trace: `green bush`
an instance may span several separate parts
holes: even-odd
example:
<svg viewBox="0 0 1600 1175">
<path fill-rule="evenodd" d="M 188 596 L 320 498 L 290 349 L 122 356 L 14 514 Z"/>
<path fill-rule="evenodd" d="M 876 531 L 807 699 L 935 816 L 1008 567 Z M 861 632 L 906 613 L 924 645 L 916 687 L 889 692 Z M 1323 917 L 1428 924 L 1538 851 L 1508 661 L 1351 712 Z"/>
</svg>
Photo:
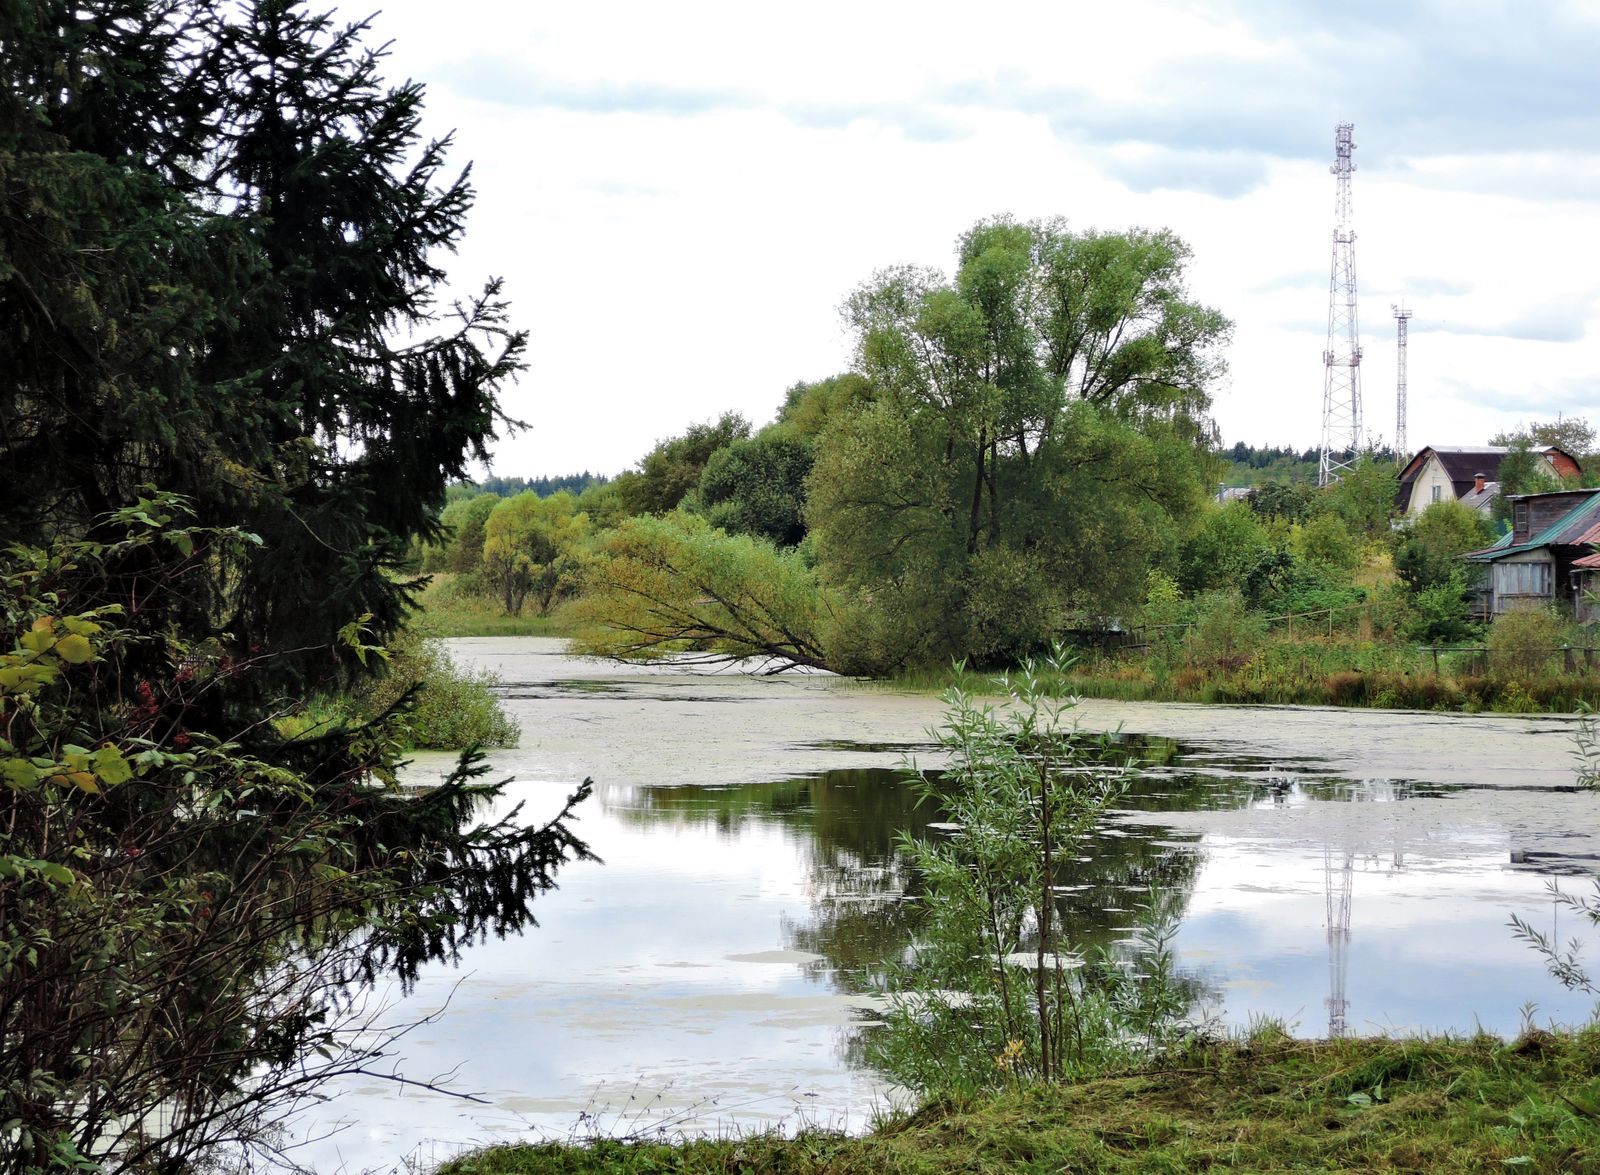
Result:
<svg viewBox="0 0 1600 1175">
<path fill-rule="evenodd" d="M 960 1093 L 1026 1079 L 1058 1081 L 1149 1054 L 1175 1037 L 1187 1006 L 1166 945 L 1176 926 L 1176 905 L 1154 892 L 1138 958 L 1089 953 L 1068 938 L 1061 924 L 1056 888 L 1108 807 L 1124 793 L 1126 776 L 1107 764 L 1109 744 L 1078 732 L 1065 718 L 1075 702 L 1059 688 L 1069 666 L 1059 652 L 996 681 L 1011 703 L 996 709 L 955 687 L 945 693 L 946 715 L 937 736 L 951 763 L 942 776 L 917 776 L 918 797 L 943 809 L 949 824 L 934 838 L 902 837 L 902 846 L 922 880 L 921 921 L 913 960 L 889 972 L 887 1027 L 869 1046 L 874 1060 L 896 1081 L 926 1093 Z"/>
<path fill-rule="evenodd" d="M 1561 667 L 1559 650 L 1567 637 L 1568 622 L 1552 607 L 1518 609 L 1496 617 L 1487 637 L 1489 676 L 1498 681 L 1516 681 L 1526 683 L 1548 671 L 1559 672 Z"/>
<path fill-rule="evenodd" d="M 1265 617 L 1249 608 L 1242 594 L 1237 590 L 1217 590 L 1204 593 L 1196 599 L 1196 621 L 1189 631 L 1185 656 L 1191 664 L 1235 667 L 1247 660 L 1266 638 L 1267 626 Z"/>
<path fill-rule="evenodd" d="M 397 703 L 409 690 L 415 689 L 411 706 L 400 722 L 412 746 L 421 749 L 459 749 L 471 746 L 515 746 L 520 731 L 492 692 L 499 679 L 490 672 L 463 670 L 453 662 L 441 641 L 405 629 L 389 650 L 388 667 L 384 676 L 362 687 L 351 700 L 357 712 L 363 719 L 378 716 Z"/>
<path fill-rule="evenodd" d="M 1291 548 L 1297 558 L 1347 576 L 1360 564 L 1360 551 L 1344 519 L 1337 514 L 1329 512 L 1317 515 L 1294 527 L 1290 539 Z"/>
<path fill-rule="evenodd" d="M 1471 622 L 1468 615 L 1467 585 L 1464 573 L 1457 567 L 1445 578 L 1421 589 L 1413 597 L 1405 631 L 1408 639 L 1431 644 L 1461 642 L 1472 639 L 1480 634 L 1479 626 Z"/>
</svg>

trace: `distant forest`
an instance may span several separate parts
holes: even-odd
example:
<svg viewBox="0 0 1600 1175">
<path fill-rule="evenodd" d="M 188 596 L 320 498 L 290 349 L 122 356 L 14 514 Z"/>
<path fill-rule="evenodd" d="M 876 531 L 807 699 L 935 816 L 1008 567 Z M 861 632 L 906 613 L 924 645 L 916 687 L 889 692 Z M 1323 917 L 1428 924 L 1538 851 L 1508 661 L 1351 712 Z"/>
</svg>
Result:
<svg viewBox="0 0 1600 1175">
<path fill-rule="evenodd" d="M 1318 480 L 1320 451 L 1314 447 L 1300 450 L 1289 447 L 1266 446 L 1257 447 L 1240 442 L 1220 450 L 1218 454 L 1229 465 L 1222 479 L 1227 486 L 1248 486 L 1270 481 L 1285 482 L 1314 482 Z M 1393 451 L 1387 448 L 1375 450 L 1375 457 L 1393 460 Z"/>
<path fill-rule="evenodd" d="M 590 486 L 607 484 L 611 479 L 605 475 L 586 472 L 534 478 L 491 477 L 479 482 L 466 482 L 451 486 L 448 493 L 449 501 L 486 492 L 506 499 L 530 490 L 542 499 L 563 491 L 577 495 Z"/>
</svg>

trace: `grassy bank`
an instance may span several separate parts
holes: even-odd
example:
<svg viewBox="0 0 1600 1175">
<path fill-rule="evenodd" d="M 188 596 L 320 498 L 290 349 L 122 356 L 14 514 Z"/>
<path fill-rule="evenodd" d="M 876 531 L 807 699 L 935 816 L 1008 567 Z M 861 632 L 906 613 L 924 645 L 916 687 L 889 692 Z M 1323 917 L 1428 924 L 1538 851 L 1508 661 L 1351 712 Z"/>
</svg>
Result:
<svg viewBox="0 0 1600 1175">
<path fill-rule="evenodd" d="M 1476 654 L 1444 652 L 1437 658 L 1412 646 L 1333 639 L 1288 643 L 1279 640 L 1208 664 L 1173 664 L 1157 658 L 1085 654 L 1062 680 L 1066 689 L 1080 696 L 1123 700 L 1233 704 L 1295 704 L 1502 713 L 1573 712 L 1581 702 L 1600 706 L 1600 673 L 1475 673 Z M 873 684 L 893 689 L 937 693 L 957 681 L 955 670 L 945 668 L 908 671 Z"/>
<path fill-rule="evenodd" d="M 919 1175 L 940 1172 L 1186 1172 L 1207 1170 L 1403 1172 L 1600 1171 L 1600 1031 L 1567 1036 L 1533 1032 L 1510 1044 L 1491 1039 L 1304 1042 L 1276 1039 L 1192 1049 L 1148 1070 L 1057 1086 L 1025 1086 L 961 1105 L 934 1106 L 885 1124 L 863 1139 L 815 1132 L 791 1139 L 763 1136 L 680 1142 L 624 1142 L 496 1148 L 451 1162 L 439 1175 L 512 1175 L 596 1173 L 706 1175 L 767 1172 L 826 1175 Z"/>
<path fill-rule="evenodd" d="M 566 636 L 566 630 L 554 615 L 536 615 L 528 608 L 519 616 L 508 616 L 499 602 L 493 599 L 461 590 L 457 576 L 449 573 L 437 573 L 419 596 L 421 611 L 413 622 L 414 627 L 430 636 L 441 637 L 498 636 Z"/>
</svg>

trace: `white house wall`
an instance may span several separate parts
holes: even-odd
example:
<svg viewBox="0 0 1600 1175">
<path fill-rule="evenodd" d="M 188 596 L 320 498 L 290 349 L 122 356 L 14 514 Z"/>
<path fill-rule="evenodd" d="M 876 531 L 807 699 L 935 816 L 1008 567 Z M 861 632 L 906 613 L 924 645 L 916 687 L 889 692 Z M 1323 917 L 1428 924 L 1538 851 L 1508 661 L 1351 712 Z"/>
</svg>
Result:
<svg viewBox="0 0 1600 1175">
<path fill-rule="evenodd" d="M 1456 501 L 1456 493 L 1451 480 L 1436 454 L 1430 454 L 1413 483 L 1413 487 L 1407 513 L 1415 515 L 1420 514 L 1435 501 Z M 1439 491 L 1435 497 L 1435 487 Z"/>
</svg>

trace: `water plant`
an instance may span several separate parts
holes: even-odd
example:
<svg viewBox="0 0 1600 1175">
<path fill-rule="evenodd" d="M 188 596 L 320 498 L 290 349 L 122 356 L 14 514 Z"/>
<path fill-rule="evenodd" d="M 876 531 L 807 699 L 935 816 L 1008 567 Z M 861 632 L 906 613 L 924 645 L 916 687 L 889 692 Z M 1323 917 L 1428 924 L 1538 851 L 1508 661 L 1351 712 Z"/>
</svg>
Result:
<svg viewBox="0 0 1600 1175">
<path fill-rule="evenodd" d="M 933 734 L 951 762 L 939 775 L 918 771 L 914 787 L 948 816 L 925 836 L 903 836 L 902 848 L 921 880 L 921 928 L 910 958 L 890 973 L 887 1024 L 869 1049 L 874 1061 L 898 1081 L 927 1092 L 962 1092 L 1024 1079 L 1056 1080 L 1097 1070 L 1109 1062 L 1147 1053 L 1163 1041 L 1182 1011 L 1166 946 L 1174 921 L 1170 908 L 1157 900 L 1144 936 L 1145 964 L 1137 976 L 1132 957 L 1076 949 L 1064 933 L 1059 910 L 1067 868 L 1108 808 L 1126 789 L 1126 770 L 1115 762 L 1107 737 L 1086 735 L 1066 720 L 1076 701 L 1059 687 L 1069 663 L 1060 650 L 994 682 L 1006 699 L 1001 706 L 978 703 L 963 676 L 945 695 L 945 721 Z"/>
</svg>

